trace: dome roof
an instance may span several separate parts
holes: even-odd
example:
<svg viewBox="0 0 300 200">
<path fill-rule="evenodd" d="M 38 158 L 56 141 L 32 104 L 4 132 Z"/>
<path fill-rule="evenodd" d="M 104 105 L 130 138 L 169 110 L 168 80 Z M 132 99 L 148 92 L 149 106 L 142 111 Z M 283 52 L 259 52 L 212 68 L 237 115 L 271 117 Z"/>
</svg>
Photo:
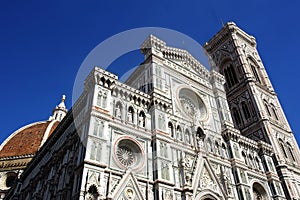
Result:
<svg viewBox="0 0 300 200">
<path fill-rule="evenodd" d="M 9 157 L 16 157 L 21 156 L 32 155 L 36 154 L 36 153 L 42 145 L 52 133 L 55 129 L 59 123 L 59 122 L 55 120 L 53 121 L 45 121 L 33 123 L 28 125 L 21 128 L 16 131 L 5 140 L 0 147 L 0 158 Z"/>
</svg>

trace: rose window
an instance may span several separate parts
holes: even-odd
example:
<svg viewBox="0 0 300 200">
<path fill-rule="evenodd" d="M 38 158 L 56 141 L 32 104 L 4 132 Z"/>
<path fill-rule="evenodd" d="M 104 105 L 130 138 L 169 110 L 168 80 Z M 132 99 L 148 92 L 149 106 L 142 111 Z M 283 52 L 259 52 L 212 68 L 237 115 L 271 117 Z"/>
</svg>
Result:
<svg viewBox="0 0 300 200">
<path fill-rule="evenodd" d="M 121 163 L 122 164 L 127 167 L 129 167 L 134 164 L 135 160 L 135 158 L 134 154 L 130 148 L 126 146 L 119 146 L 117 152 L 117 154 L 116 152 L 118 158 Z"/>
<path fill-rule="evenodd" d="M 194 120 L 199 121 L 205 119 L 207 116 L 207 111 L 206 107 L 204 103 L 198 94 L 194 91 L 188 88 L 182 88 L 179 90 L 178 97 L 179 103 L 182 113 L 191 118 Z"/>
<path fill-rule="evenodd" d="M 118 140 L 115 145 L 115 157 L 118 163 L 124 168 L 136 168 L 143 164 L 144 160 L 143 157 L 143 152 L 141 146 L 137 143 L 139 142 L 134 141 L 134 139 L 123 138 Z"/>
</svg>

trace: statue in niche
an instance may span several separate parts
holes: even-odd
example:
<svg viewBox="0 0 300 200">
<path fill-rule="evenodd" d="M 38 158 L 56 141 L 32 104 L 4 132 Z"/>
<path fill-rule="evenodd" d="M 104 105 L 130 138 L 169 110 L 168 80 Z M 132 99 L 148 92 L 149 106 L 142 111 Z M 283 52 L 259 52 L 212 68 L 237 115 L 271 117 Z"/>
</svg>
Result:
<svg viewBox="0 0 300 200">
<path fill-rule="evenodd" d="M 240 156 L 237 145 L 235 143 L 233 146 L 234 149 L 234 153 L 237 158 L 240 158 Z"/>
<path fill-rule="evenodd" d="M 248 182 L 246 181 L 246 177 L 244 171 L 241 170 L 240 173 L 241 178 L 243 183 L 244 183 Z"/>
<path fill-rule="evenodd" d="M 186 132 L 185 135 L 185 139 L 186 143 L 188 143 L 189 145 L 190 141 L 190 137 L 188 132 Z"/>
<path fill-rule="evenodd" d="M 172 200 L 173 199 L 173 195 L 172 195 L 171 191 L 166 191 L 165 194 L 165 198 L 163 199 L 168 200 Z"/>
<path fill-rule="evenodd" d="M 120 104 L 117 104 L 116 108 L 115 109 L 115 116 L 120 119 L 121 119 L 121 108 Z"/>
<path fill-rule="evenodd" d="M 145 127 L 145 115 L 142 111 L 139 115 L 139 119 L 138 117 L 139 121 L 140 122 L 138 122 L 140 127 Z"/>
</svg>

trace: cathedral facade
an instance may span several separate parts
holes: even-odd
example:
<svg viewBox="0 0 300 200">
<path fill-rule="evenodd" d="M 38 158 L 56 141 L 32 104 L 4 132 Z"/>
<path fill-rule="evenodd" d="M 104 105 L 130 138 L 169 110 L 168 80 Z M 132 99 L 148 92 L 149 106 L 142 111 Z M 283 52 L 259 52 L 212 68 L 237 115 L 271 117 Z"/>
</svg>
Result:
<svg viewBox="0 0 300 200">
<path fill-rule="evenodd" d="M 6 195 L 6 199 L 30 200 L 35 199 L 68 199 L 91 200 L 105 199 L 128 200 L 232 200 L 267 200 L 300 199 L 300 156 L 298 146 L 257 51 L 255 38 L 244 32 L 230 21 L 211 39 L 204 46 L 211 63 L 211 70 L 207 69 L 187 51 L 169 46 L 157 37 L 150 35 L 141 46 L 141 51 L 145 57 L 144 61 L 130 76 L 125 83 L 121 83 L 115 75 L 96 66 L 86 79 L 83 93 L 39 150 L 11 189 Z"/>
</svg>

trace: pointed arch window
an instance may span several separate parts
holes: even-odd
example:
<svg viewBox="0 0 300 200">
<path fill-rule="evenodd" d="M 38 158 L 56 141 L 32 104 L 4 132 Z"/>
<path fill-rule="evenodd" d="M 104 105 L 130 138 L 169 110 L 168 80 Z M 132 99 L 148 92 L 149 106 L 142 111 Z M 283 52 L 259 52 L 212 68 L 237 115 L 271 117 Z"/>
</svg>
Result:
<svg viewBox="0 0 300 200">
<path fill-rule="evenodd" d="M 276 109 L 275 108 L 274 104 L 271 104 L 271 106 L 272 112 L 276 120 L 278 120 L 279 119 L 277 113 Z"/>
<path fill-rule="evenodd" d="M 235 106 L 232 110 L 234 120 L 237 126 L 241 125 L 242 121 L 238 110 Z"/>
<path fill-rule="evenodd" d="M 173 124 L 170 122 L 168 122 L 168 131 L 172 138 L 173 136 L 174 138 L 174 131 Z"/>
<path fill-rule="evenodd" d="M 141 127 L 145 127 L 146 122 L 145 121 L 146 117 L 144 112 L 142 110 L 139 115 L 139 126 Z"/>
<path fill-rule="evenodd" d="M 291 157 L 294 162 L 296 161 L 295 157 L 293 153 L 293 149 L 291 145 L 289 144 L 291 143 L 287 143 L 288 150 Z"/>
<path fill-rule="evenodd" d="M 91 146 L 91 148 L 90 159 L 93 160 L 100 161 L 101 159 L 101 144 L 99 143 L 93 142 Z"/>
<path fill-rule="evenodd" d="M 249 163 L 246 155 L 244 151 L 242 151 L 242 155 L 244 159 L 246 165 L 249 165 Z"/>
<path fill-rule="evenodd" d="M 225 78 L 227 83 L 228 88 L 230 88 L 239 82 L 238 81 L 236 74 L 235 69 L 234 69 L 232 64 L 230 64 L 226 66 L 223 71 L 224 73 Z"/>
<path fill-rule="evenodd" d="M 250 119 L 251 117 L 251 115 L 247 104 L 244 100 L 241 104 L 244 115 L 246 120 Z"/>
<path fill-rule="evenodd" d="M 288 158 L 285 148 L 284 141 L 283 143 L 282 139 L 279 139 L 279 144 L 282 151 L 286 159 L 287 158 Z"/>
<path fill-rule="evenodd" d="M 178 124 L 176 131 L 176 139 L 178 140 L 182 140 L 182 135 L 181 137 L 182 132 L 181 128 Z"/>
<path fill-rule="evenodd" d="M 99 91 L 97 97 L 97 102 L 96 102 L 98 106 L 103 107 L 101 108 L 106 108 L 107 102 L 107 92 L 101 91 Z"/>
<path fill-rule="evenodd" d="M 222 147 L 221 156 L 227 158 L 228 156 L 227 157 L 227 152 L 225 143 L 222 143 Z"/>
<path fill-rule="evenodd" d="M 257 157 L 255 157 L 255 161 L 257 169 L 261 170 L 260 159 Z"/>
<path fill-rule="evenodd" d="M 219 150 L 220 146 L 219 144 L 216 140 L 215 145 L 215 153 L 218 155 L 220 155 L 220 148 Z"/>
<path fill-rule="evenodd" d="M 257 71 L 257 67 L 252 64 L 250 64 L 252 72 L 254 77 L 257 82 L 261 83 L 261 81 L 259 77 L 259 75 Z"/>
<path fill-rule="evenodd" d="M 271 114 L 268 103 L 265 99 L 264 101 L 264 105 L 267 112 L 270 117 L 271 115 Z"/>
<path fill-rule="evenodd" d="M 104 122 L 103 122 L 99 120 L 95 120 L 93 132 L 93 135 L 96 136 L 102 137 L 103 136 L 104 126 Z"/>
<path fill-rule="evenodd" d="M 134 121 L 134 110 L 132 106 L 131 105 L 128 109 L 127 118 L 128 122 L 133 123 Z"/>
</svg>

